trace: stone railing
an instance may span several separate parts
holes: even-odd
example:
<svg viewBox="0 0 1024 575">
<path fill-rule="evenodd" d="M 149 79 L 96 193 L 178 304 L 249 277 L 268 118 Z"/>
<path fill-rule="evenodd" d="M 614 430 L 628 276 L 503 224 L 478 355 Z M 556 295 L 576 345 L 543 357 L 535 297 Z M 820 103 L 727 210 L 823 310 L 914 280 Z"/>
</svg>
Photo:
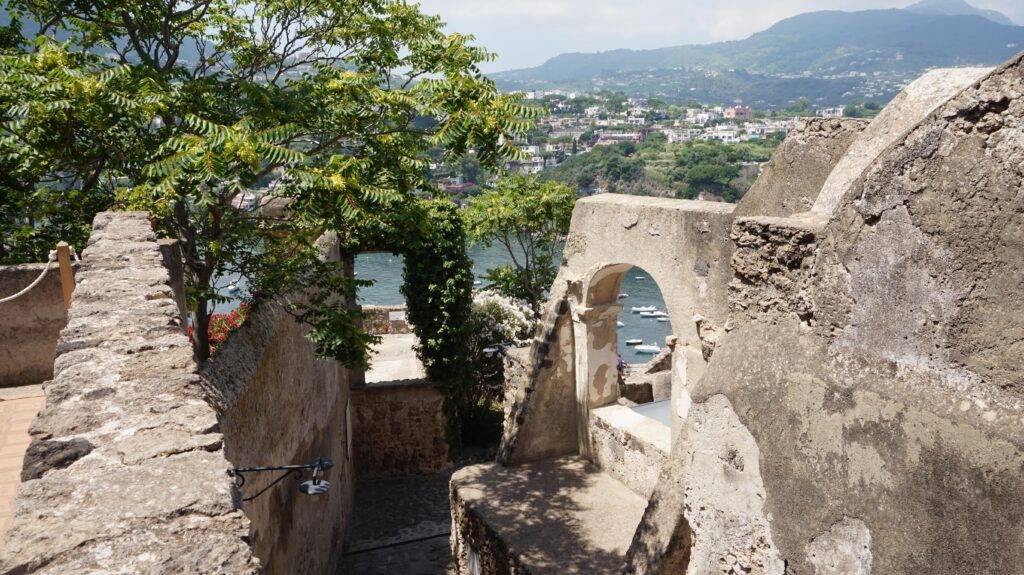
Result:
<svg viewBox="0 0 1024 575">
<path fill-rule="evenodd" d="M 381 306 L 369 305 L 361 307 L 362 323 L 366 332 L 374 335 L 397 334 L 407 334 L 413 332 L 407 320 L 406 305 Z"/>
<path fill-rule="evenodd" d="M 88 247 L 84 251 L 68 321 L 56 345 L 54 379 L 45 386 L 46 404 L 31 427 L 32 442 L 26 455 L 12 524 L 0 564 L 0 571 L 19 573 L 129 572 L 134 573 L 256 573 L 260 565 L 248 543 L 250 523 L 238 505 L 215 409 L 207 402 L 188 338 L 184 333 L 164 257 L 144 212 L 98 214 Z"/>
</svg>

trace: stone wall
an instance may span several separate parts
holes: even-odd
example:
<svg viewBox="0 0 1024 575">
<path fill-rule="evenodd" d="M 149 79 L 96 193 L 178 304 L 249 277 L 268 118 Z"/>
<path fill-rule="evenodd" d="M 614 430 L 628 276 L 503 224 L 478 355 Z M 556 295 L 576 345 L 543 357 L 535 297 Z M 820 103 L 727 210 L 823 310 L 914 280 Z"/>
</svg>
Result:
<svg viewBox="0 0 1024 575">
<path fill-rule="evenodd" d="M 53 374 L 54 351 L 60 331 L 67 323 L 67 315 L 64 306 L 58 266 L 55 261 L 47 274 L 40 283 L 24 295 L 12 301 L 0 304 L 0 359 L 0 387 L 14 386 L 39 383 L 51 378 Z M 37 279 L 46 264 L 25 264 L 0 267 L 0 298 L 9 296 L 20 291 Z"/>
<path fill-rule="evenodd" d="M 590 417 L 592 447 L 591 452 L 592 461 L 603 470 L 643 497 L 648 498 L 654 490 L 658 476 L 669 454 L 671 441 L 669 428 L 659 422 L 637 413 L 628 407 L 620 405 L 610 405 L 591 410 Z"/>
<path fill-rule="evenodd" d="M 152 573 L 254 573 L 260 566 L 248 543 L 250 522 L 238 505 L 238 495 L 227 472 L 230 468 L 216 412 L 206 399 L 188 338 L 184 334 L 164 258 L 145 213 L 99 213 L 80 267 L 69 319 L 56 345 L 53 381 L 45 385 L 46 403 L 31 427 L 32 442 L 26 454 L 13 519 L 0 563 L 1 572 L 61 574 L 95 572 Z"/>
<path fill-rule="evenodd" d="M 443 409 L 443 394 L 426 380 L 406 380 L 394 382 L 371 384 L 353 391 L 353 456 L 356 463 L 356 471 L 360 476 L 390 473 L 430 473 L 445 469 L 451 465 L 449 450 L 445 438 L 445 421 Z"/>
<path fill-rule="evenodd" d="M 325 475 L 331 486 L 327 494 L 312 496 L 298 492 L 299 478 L 287 478 L 266 493 L 241 505 L 251 523 L 251 541 L 255 553 L 269 573 L 330 573 L 340 562 L 341 545 L 352 508 L 353 482 L 347 422 L 349 399 L 348 371 L 332 360 L 316 360 L 311 344 L 304 337 L 308 329 L 277 307 L 258 306 L 244 325 L 230 337 L 204 367 L 203 374 L 219 413 L 226 457 L 237 467 L 269 466 L 306 463 L 320 457 L 329 457 L 335 465 Z M 241 496 L 250 497 L 277 477 L 277 473 L 249 474 Z M 328 238 L 320 240 L 328 256 L 338 257 Z"/>
<path fill-rule="evenodd" d="M 362 326 L 366 332 L 374 335 L 397 334 L 405 334 L 412 333 L 411 325 L 407 322 L 406 305 L 397 305 L 393 306 L 361 306 Z"/>
</svg>

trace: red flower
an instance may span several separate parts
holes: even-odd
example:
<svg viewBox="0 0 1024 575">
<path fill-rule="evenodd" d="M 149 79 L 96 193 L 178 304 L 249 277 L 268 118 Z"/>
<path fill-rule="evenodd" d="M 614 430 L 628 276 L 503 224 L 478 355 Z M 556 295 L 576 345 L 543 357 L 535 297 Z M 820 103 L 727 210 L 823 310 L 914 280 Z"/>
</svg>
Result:
<svg viewBox="0 0 1024 575">
<path fill-rule="evenodd" d="M 210 347 L 210 354 L 214 353 L 219 345 L 226 341 L 231 332 L 240 327 L 244 322 L 248 316 L 250 308 L 248 304 L 243 302 L 234 310 L 229 313 L 215 313 L 210 316 L 207 333 Z M 189 325 L 188 334 L 190 341 L 193 341 L 193 326 Z"/>
</svg>

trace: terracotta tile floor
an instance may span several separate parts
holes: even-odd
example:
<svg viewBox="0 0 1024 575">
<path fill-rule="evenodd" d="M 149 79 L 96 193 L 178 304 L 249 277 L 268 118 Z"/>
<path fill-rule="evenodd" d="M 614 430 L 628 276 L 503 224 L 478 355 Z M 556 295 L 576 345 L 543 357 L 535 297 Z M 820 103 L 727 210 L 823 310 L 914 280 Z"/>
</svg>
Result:
<svg viewBox="0 0 1024 575">
<path fill-rule="evenodd" d="M 0 548 L 3 544 L 3 538 L 11 522 L 13 501 L 19 487 L 23 456 L 29 444 L 28 428 L 33 419 L 44 403 L 43 391 L 39 385 L 0 389 Z"/>
</svg>

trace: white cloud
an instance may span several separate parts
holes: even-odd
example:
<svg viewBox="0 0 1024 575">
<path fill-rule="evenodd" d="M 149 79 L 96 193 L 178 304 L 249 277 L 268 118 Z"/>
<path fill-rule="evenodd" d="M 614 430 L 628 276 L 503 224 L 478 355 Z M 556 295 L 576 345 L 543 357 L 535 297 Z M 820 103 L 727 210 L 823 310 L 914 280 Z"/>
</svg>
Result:
<svg viewBox="0 0 1024 575">
<path fill-rule="evenodd" d="M 766 28 L 779 20 L 804 12 L 829 9 L 848 10 L 901 7 L 916 0 L 732 0 L 728 3 L 717 0 L 419 0 L 424 11 L 441 15 L 451 30 L 476 35 L 478 43 L 499 54 L 498 60 L 487 67 L 489 71 L 538 65 L 558 53 L 599 51 L 621 48 L 645 49 L 683 44 L 739 39 Z M 1024 22 L 1024 3 L 1020 0 L 970 0 L 979 7 L 999 10 L 1018 22 Z"/>
</svg>

